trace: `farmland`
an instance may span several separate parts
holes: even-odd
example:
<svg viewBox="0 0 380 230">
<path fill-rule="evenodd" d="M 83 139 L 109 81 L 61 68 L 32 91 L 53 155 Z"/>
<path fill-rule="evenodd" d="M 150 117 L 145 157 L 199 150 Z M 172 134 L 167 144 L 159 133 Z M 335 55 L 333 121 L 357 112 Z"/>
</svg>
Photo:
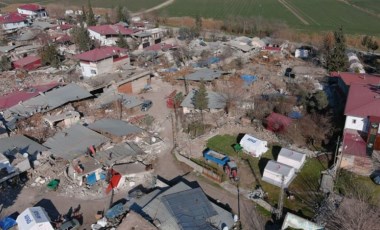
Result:
<svg viewBox="0 0 380 230">
<path fill-rule="evenodd" d="M 119 5 L 126 6 L 130 10 L 134 12 L 153 7 L 165 1 L 166 0 L 91 0 L 92 7 L 105 8 L 113 8 Z M 87 6 L 88 0 L 46 0 L 36 1 L 38 0 L 5 0 L 0 2 L 0 6 L 6 6 L 7 4 L 26 3 L 32 3 L 37 2 L 40 4 L 45 5 L 53 3 L 56 4 L 64 4 L 67 9 L 73 6 L 79 6 L 79 7 L 83 5 Z"/>
<path fill-rule="evenodd" d="M 171 17 L 194 16 L 199 15 L 205 18 L 213 18 L 219 20 L 226 20 L 230 16 L 250 17 L 267 19 L 273 22 L 285 23 L 290 27 L 299 31 L 312 32 L 334 30 L 341 25 L 347 33 L 354 34 L 363 34 L 380 35 L 380 1 L 374 0 L 174 0 L 174 3 L 159 10 L 161 13 Z M 110 1 L 98 0 L 91 0 L 93 7 L 110 8 L 120 5 L 126 6 L 130 10 L 134 12 L 144 9 L 148 9 L 165 1 L 166 0 L 114 0 Z M 88 0 L 43 0 L 38 3 L 46 5 L 52 3 L 64 4 L 66 6 L 72 5 L 77 6 L 86 5 Z M 5 4 L 35 2 L 35 0 L 5 0 L 0 4 L 7 5 Z"/>
<path fill-rule="evenodd" d="M 164 9 L 170 16 L 194 16 L 199 14 L 203 17 L 208 18 L 224 19 L 229 16 L 256 17 L 260 17 L 286 23 L 293 28 L 305 31 L 314 31 L 333 30 L 342 25 L 347 33 L 366 33 L 379 35 L 380 31 L 379 27 L 380 23 L 380 18 L 359 10 L 343 2 L 336 0 L 253 0 L 176 0 L 173 4 Z M 380 1 L 363 0 L 363 5 L 366 1 L 371 8 L 376 9 L 380 9 Z"/>
</svg>

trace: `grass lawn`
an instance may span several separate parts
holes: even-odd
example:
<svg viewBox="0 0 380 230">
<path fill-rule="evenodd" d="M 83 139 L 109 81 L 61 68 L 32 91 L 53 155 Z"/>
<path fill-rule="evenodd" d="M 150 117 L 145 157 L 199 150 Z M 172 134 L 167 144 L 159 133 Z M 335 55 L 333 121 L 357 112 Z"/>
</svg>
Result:
<svg viewBox="0 0 380 230">
<path fill-rule="evenodd" d="M 284 211 L 291 210 L 295 212 L 299 212 L 300 215 L 307 217 L 313 217 L 313 209 L 314 200 L 319 198 L 319 192 L 318 194 L 319 187 L 320 171 L 325 170 L 327 166 L 327 162 L 314 158 L 307 160 L 301 171 L 290 185 L 288 190 L 295 195 L 295 200 L 289 200 L 284 197 Z M 276 158 L 281 147 L 277 145 L 271 145 L 269 150 L 260 158 L 255 158 L 244 153 L 241 153 L 241 158 L 247 161 L 249 164 L 256 180 L 256 184 L 252 184 L 252 188 L 259 184 L 261 185 L 264 191 L 268 193 L 268 202 L 273 205 L 276 205 L 278 201 L 280 190 L 281 189 L 263 181 L 261 179 L 264 169 L 268 161 Z M 236 136 L 226 135 L 216 135 L 208 140 L 207 147 L 214 150 L 228 155 L 234 157 L 238 157 L 232 147 L 236 142 Z"/>
<path fill-rule="evenodd" d="M 368 177 L 357 175 L 345 170 L 342 170 L 339 175 L 337 183 L 337 188 L 338 192 L 344 193 L 351 192 L 348 190 L 354 189 L 355 191 L 356 187 L 360 187 L 360 189 L 363 189 L 368 192 L 372 195 L 372 203 L 375 205 L 380 206 L 380 185 L 377 185 Z"/>
</svg>

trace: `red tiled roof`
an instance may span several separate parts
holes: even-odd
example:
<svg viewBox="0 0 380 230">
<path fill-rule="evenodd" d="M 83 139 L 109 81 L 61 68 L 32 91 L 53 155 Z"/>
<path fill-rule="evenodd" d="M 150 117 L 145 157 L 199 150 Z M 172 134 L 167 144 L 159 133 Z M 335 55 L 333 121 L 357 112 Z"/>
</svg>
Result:
<svg viewBox="0 0 380 230">
<path fill-rule="evenodd" d="M 123 35 L 130 35 L 134 33 L 135 32 L 131 29 L 126 28 L 120 25 L 101 25 L 97 26 L 91 26 L 87 28 L 102 35 L 118 35 L 119 33 Z"/>
<path fill-rule="evenodd" d="M 362 74 L 347 72 L 332 72 L 331 74 L 330 72 L 330 77 L 340 77 L 347 86 L 349 86 L 352 84 L 379 84 L 380 82 L 380 76 L 378 75 Z"/>
<path fill-rule="evenodd" d="M 151 51 L 155 51 L 166 50 L 174 48 L 174 45 L 162 43 L 157 43 L 159 44 L 155 44 L 151 46 L 149 46 L 143 49 L 146 50 Z"/>
<path fill-rule="evenodd" d="M 24 15 L 14 12 L 0 16 L 0 24 L 15 23 L 25 21 L 27 19 Z"/>
<path fill-rule="evenodd" d="M 93 50 L 88 51 L 74 56 L 76 58 L 83 61 L 88 61 L 93 62 L 105 59 L 113 56 L 116 54 L 127 51 L 127 49 L 120 48 L 115 46 L 112 46 L 108 47 L 103 47 L 97 48 Z"/>
<path fill-rule="evenodd" d="M 32 86 L 22 90 L 13 92 L 6 95 L 0 97 L 0 110 L 4 110 L 9 108 L 19 103 L 20 102 L 25 101 L 36 96 L 41 92 L 45 92 L 49 90 L 58 86 L 59 84 L 55 82 L 53 82 L 48 84 L 42 85 Z"/>
<path fill-rule="evenodd" d="M 343 143 L 343 154 L 346 154 L 351 155 L 364 157 L 367 156 L 366 151 L 366 142 L 360 134 L 355 130 L 346 129 L 344 132 Z"/>
<path fill-rule="evenodd" d="M 65 24 L 61 25 L 58 25 L 51 28 L 53 30 L 57 30 L 59 29 L 63 31 L 63 30 L 67 30 L 73 28 L 73 25 L 69 24 Z"/>
<path fill-rule="evenodd" d="M 46 9 L 40 5 L 34 4 L 24 4 L 26 5 L 22 5 L 17 8 L 20 9 L 32 11 L 36 11 Z"/>
<path fill-rule="evenodd" d="M 19 59 L 13 62 L 14 65 L 20 66 L 24 66 L 34 62 L 40 60 L 41 58 L 37 56 L 27 56 L 27 57 Z"/>
<path fill-rule="evenodd" d="M 376 85 L 366 84 L 367 85 L 359 84 L 352 84 L 350 88 L 345 108 L 345 115 L 348 115 L 361 117 L 376 116 L 380 116 L 380 87 Z"/>
</svg>

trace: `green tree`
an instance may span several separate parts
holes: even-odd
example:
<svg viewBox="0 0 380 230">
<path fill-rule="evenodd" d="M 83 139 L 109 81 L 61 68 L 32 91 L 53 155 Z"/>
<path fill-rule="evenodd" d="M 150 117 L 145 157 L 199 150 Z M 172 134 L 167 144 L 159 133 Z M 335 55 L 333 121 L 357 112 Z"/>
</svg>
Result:
<svg viewBox="0 0 380 230">
<path fill-rule="evenodd" d="M 198 33 L 202 30 L 202 19 L 198 13 L 195 18 L 195 28 Z"/>
<path fill-rule="evenodd" d="M 378 42 L 374 40 L 371 45 L 370 48 L 372 51 L 372 52 L 376 51 L 379 47 L 378 43 L 376 43 Z"/>
<path fill-rule="evenodd" d="M 79 15 L 79 21 L 80 23 L 84 23 L 86 20 L 86 16 L 87 14 L 85 10 L 85 8 L 82 4 L 82 13 L 83 14 Z"/>
<path fill-rule="evenodd" d="M 201 114 L 202 123 L 204 126 L 203 110 L 207 109 L 208 107 L 208 95 L 205 84 L 204 80 L 202 79 L 200 83 L 200 85 L 198 91 L 196 91 L 193 98 L 194 108 L 198 110 L 200 110 Z"/>
<path fill-rule="evenodd" d="M 86 16 L 87 27 L 88 26 L 95 26 L 96 24 L 95 16 L 94 15 L 91 4 L 90 0 L 88 0 L 88 12 Z"/>
<path fill-rule="evenodd" d="M 341 27 L 336 31 L 334 33 L 334 44 L 331 51 L 328 52 L 326 60 L 327 64 L 327 69 L 330 71 L 345 71 L 347 66 L 347 57 L 345 51 L 346 53 L 346 42 L 342 27 Z"/>
<path fill-rule="evenodd" d="M 129 48 L 129 46 L 126 39 L 125 39 L 121 33 L 120 34 L 119 32 L 118 39 L 116 42 L 118 46 L 118 47 L 123 48 Z"/>
<path fill-rule="evenodd" d="M 328 106 L 329 105 L 328 98 L 325 92 L 321 90 L 313 94 L 309 99 L 307 104 L 309 112 L 321 112 L 325 110 Z"/>
<path fill-rule="evenodd" d="M 105 15 L 105 20 L 107 24 L 111 24 L 111 20 L 109 15 L 107 12 Z"/>
<path fill-rule="evenodd" d="M 12 64 L 10 58 L 7 56 L 2 56 L 0 60 L 0 72 L 7 71 L 12 69 Z"/>
<path fill-rule="evenodd" d="M 93 43 L 91 39 L 90 38 L 88 30 L 85 28 L 84 27 L 82 23 L 80 27 L 74 27 L 71 33 L 72 33 L 72 35 L 74 42 L 79 50 L 82 51 L 87 51 L 91 49 L 93 45 Z"/>
<path fill-rule="evenodd" d="M 115 10 L 116 10 L 116 21 L 119 22 L 125 22 L 130 23 L 130 17 L 128 9 L 125 7 L 121 7 L 120 5 L 118 6 L 117 6 Z"/>
<path fill-rule="evenodd" d="M 59 67 L 61 63 L 61 59 L 59 54 L 55 45 L 51 44 L 48 44 L 44 46 L 39 50 L 39 54 L 41 58 L 42 65 L 49 65 L 55 68 L 57 68 Z"/>
</svg>

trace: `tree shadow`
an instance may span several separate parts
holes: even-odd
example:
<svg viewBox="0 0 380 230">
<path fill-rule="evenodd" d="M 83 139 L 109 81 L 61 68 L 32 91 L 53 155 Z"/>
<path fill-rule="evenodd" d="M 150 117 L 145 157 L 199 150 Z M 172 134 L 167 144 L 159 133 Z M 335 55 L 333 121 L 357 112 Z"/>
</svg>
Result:
<svg viewBox="0 0 380 230">
<path fill-rule="evenodd" d="M 38 207 L 39 206 L 45 209 L 46 212 L 49 216 L 51 220 L 57 220 L 60 215 L 59 211 L 57 209 L 50 199 L 42 199 L 34 205 L 34 207 Z"/>
<path fill-rule="evenodd" d="M 5 210 L 5 209 L 14 205 L 19 195 L 23 189 L 25 185 L 28 180 L 27 174 L 28 173 L 24 172 L 9 179 L 0 184 L 0 206 L 3 208 L 0 210 Z M 2 178 L 1 171 L 0 173 L 0 179 Z"/>
<path fill-rule="evenodd" d="M 266 158 L 262 158 L 260 159 L 258 164 L 261 176 L 263 176 L 264 170 L 267 164 L 271 159 Z"/>
<path fill-rule="evenodd" d="M 282 147 L 278 145 L 274 145 L 272 148 L 272 155 L 275 160 L 277 160 L 279 154 L 282 148 Z"/>
</svg>

